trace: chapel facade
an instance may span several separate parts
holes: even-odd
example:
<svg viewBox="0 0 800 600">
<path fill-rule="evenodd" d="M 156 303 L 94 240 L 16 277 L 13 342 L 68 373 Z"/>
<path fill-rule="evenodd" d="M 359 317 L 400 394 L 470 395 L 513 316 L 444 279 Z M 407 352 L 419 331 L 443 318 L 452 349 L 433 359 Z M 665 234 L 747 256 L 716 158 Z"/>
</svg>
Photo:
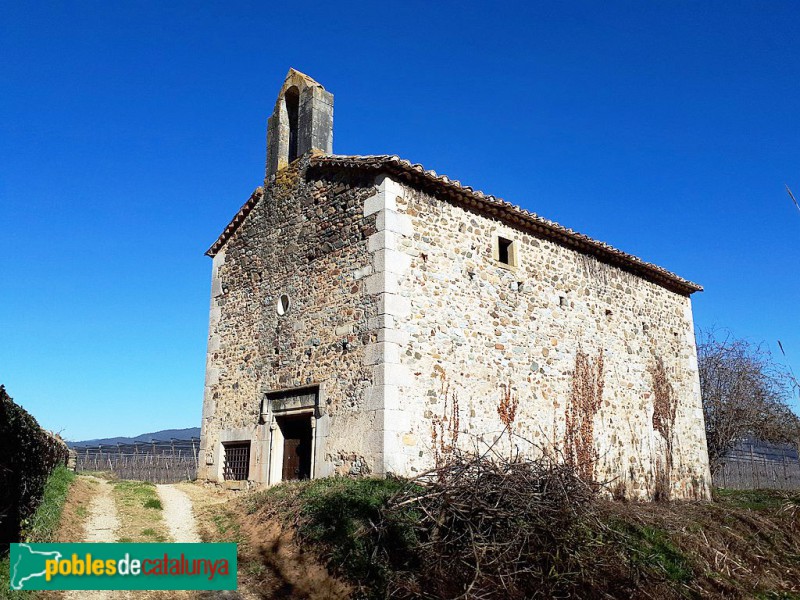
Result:
<svg viewBox="0 0 800 600">
<path fill-rule="evenodd" d="M 199 478 L 235 487 L 335 475 L 416 475 L 445 459 L 456 448 L 536 457 L 546 453 L 575 465 L 582 474 L 603 482 L 616 497 L 637 498 L 709 498 L 710 480 L 690 296 L 702 288 L 668 271 L 494 197 L 393 156 L 333 155 L 333 95 L 309 77 L 290 69 L 268 122 L 266 177 L 207 252 L 213 261 L 205 394 L 203 406 Z"/>
</svg>

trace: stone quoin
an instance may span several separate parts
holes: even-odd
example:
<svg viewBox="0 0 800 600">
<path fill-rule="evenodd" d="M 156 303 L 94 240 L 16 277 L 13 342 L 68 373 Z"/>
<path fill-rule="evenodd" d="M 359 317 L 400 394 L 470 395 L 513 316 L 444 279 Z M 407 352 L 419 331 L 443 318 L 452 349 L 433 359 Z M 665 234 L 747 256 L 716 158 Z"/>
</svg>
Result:
<svg viewBox="0 0 800 600">
<path fill-rule="evenodd" d="M 702 288 L 672 273 L 515 206 L 393 156 L 332 155 L 333 96 L 310 77 L 290 69 L 268 122 L 266 177 L 207 252 L 213 260 L 206 378 L 198 477 L 236 487 L 334 475 L 417 475 L 457 448 L 536 457 L 546 453 L 573 464 L 585 475 L 606 483 L 614 496 L 639 499 L 710 497 L 710 482 L 690 296 Z"/>
</svg>

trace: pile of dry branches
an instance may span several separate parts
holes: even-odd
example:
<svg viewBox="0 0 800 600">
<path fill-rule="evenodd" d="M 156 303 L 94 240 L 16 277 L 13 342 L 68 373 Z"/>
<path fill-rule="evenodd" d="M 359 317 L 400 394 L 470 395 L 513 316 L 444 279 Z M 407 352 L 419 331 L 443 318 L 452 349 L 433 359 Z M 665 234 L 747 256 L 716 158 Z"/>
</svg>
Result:
<svg viewBox="0 0 800 600">
<path fill-rule="evenodd" d="M 416 481 L 421 487 L 410 488 L 389 502 L 388 512 L 415 510 L 419 516 L 413 525 L 422 569 L 412 581 L 400 582 L 392 595 L 443 598 L 509 598 L 558 597 L 571 591 L 577 582 L 581 561 L 578 555 L 586 552 L 591 539 L 589 524 L 595 522 L 594 505 L 597 489 L 577 476 L 574 468 L 546 459 L 536 461 L 510 460 L 455 454 L 450 461 Z"/>
</svg>

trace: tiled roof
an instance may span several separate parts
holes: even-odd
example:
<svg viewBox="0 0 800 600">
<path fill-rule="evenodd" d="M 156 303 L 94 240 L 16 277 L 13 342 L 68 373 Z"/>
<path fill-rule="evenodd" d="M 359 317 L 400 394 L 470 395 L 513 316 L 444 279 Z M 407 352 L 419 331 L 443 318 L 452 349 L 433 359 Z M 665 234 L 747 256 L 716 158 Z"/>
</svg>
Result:
<svg viewBox="0 0 800 600">
<path fill-rule="evenodd" d="M 700 285 L 684 279 L 669 271 L 611 246 L 574 231 L 494 196 L 488 195 L 419 165 L 392 155 L 358 156 L 314 154 L 310 158 L 310 165 L 318 167 L 350 168 L 389 173 L 401 179 L 470 207 L 480 210 L 528 230 L 535 234 L 586 254 L 594 256 L 600 260 L 641 276 L 673 291 L 686 295 L 703 289 Z M 247 215 L 263 194 L 263 188 L 258 188 L 206 254 L 213 256 Z"/>
<path fill-rule="evenodd" d="M 444 194 L 454 199 L 511 221 L 544 237 L 598 258 L 603 261 L 620 267 L 646 277 L 673 290 L 687 295 L 702 290 L 701 286 L 678 276 L 671 272 L 611 246 L 574 231 L 494 196 L 484 194 L 436 172 L 392 155 L 358 156 L 316 155 L 311 158 L 311 165 L 368 169 L 387 172 Z"/>
<path fill-rule="evenodd" d="M 215 256 L 228 239 L 229 239 L 262 197 L 264 193 L 264 187 L 257 187 L 248 199 L 225 228 L 211 247 L 207 250 L 205 254 L 211 257 Z"/>
</svg>

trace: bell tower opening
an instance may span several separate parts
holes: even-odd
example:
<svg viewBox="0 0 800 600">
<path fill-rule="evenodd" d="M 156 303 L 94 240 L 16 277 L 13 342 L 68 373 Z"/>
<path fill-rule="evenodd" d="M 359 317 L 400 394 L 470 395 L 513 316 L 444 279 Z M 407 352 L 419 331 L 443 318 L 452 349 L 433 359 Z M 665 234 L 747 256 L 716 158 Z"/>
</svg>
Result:
<svg viewBox="0 0 800 600">
<path fill-rule="evenodd" d="M 291 68 L 276 100 L 272 114 L 268 119 L 267 138 L 267 163 L 266 176 L 267 180 L 281 170 L 300 157 L 310 152 L 332 153 L 333 123 L 333 95 L 311 78 Z"/>
<path fill-rule="evenodd" d="M 290 163 L 298 157 L 298 123 L 299 101 L 299 90 L 295 85 L 285 91 L 284 99 L 288 120 L 289 131 L 288 162 Z"/>
</svg>

